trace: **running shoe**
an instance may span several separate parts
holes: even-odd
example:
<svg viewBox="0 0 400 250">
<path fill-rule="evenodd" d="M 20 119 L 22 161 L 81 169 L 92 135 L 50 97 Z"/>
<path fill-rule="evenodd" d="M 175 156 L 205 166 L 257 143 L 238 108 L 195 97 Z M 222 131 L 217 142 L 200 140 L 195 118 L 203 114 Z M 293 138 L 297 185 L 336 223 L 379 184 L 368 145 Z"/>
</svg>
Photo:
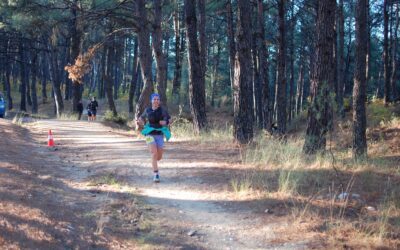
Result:
<svg viewBox="0 0 400 250">
<path fill-rule="evenodd" d="M 155 174 L 157 175 L 154 175 L 153 180 L 154 182 L 159 183 L 160 181 L 160 179 L 159 174 Z"/>
</svg>

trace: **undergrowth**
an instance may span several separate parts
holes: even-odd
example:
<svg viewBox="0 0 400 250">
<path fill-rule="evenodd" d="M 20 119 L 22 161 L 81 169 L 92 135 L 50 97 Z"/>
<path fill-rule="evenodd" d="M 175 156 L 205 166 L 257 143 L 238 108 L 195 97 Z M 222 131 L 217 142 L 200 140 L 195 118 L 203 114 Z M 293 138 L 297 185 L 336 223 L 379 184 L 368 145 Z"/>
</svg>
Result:
<svg viewBox="0 0 400 250">
<path fill-rule="evenodd" d="M 128 121 L 128 115 L 124 113 L 119 113 L 115 116 L 112 111 L 108 110 L 107 110 L 104 116 L 103 120 L 106 121 L 113 122 L 120 125 L 126 125 Z"/>
</svg>

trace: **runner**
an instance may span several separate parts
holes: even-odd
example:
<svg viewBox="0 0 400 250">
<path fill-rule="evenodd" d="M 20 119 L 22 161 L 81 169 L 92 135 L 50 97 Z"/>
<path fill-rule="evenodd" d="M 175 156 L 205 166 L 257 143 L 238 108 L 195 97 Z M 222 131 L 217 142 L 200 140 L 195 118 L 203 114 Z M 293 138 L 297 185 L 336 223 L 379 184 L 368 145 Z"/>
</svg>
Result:
<svg viewBox="0 0 400 250">
<path fill-rule="evenodd" d="M 91 108 L 91 101 L 89 98 L 88 102 L 87 107 L 86 106 L 87 112 L 88 122 L 90 122 L 92 120 L 91 115 L 92 117 Z"/>
<path fill-rule="evenodd" d="M 96 119 L 97 110 L 98 106 L 98 102 L 97 102 L 95 97 L 92 97 L 92 100 L 88 103 L 87 108 L 88 117 L 88 121 L 95 121 Z"/>
<path fill-rule="evenodd" d="M 152 166 L 154 174 L 153 181 L 156 182 L 160 182 L 160 178 L 158 166 L 158 161 L 162 159 L 164 144 L 164 135 L 168 141 L 171 135 L 169 130 L 167 126 L 170 122 L 170 117 L 168 113 L 165 109 L 161 107 L 160 102 L 160 97 L 157 93 L 152 94 L 150 99 L 153 107 L 146 108 L 142 115 L 138 118 L 136 122 L 139 127 L 144 127 L 141 133 L 146 136 L 146 142 L 149 148 L 152 158 Z M 147 120 L 146 126 L 144 125 Z"/>
<path fill-rule="evenodd" d="M 78 116 L 78 120 L 82 120 L 81 119 L 83 111 L 83 105 L 81 100 L 80 100 L 77 105 Z"/>
</svg>

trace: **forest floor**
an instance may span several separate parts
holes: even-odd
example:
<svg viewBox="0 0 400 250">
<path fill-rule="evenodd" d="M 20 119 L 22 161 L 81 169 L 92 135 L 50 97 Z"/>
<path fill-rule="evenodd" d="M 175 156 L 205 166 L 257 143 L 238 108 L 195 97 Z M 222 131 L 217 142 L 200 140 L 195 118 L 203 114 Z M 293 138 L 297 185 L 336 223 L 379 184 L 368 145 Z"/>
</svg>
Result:
<svg viewBox="0 0 400 250">
<path fill-rule="evenodd" d="M 22 127 L 0 119 L 1 147 L 0 182 L 0 246 L 9 249 L 182 249 L 302 249 L 311 247 L 314 240 L 298 236 L 288 241 L 288 234 L 283 241 L 274 227 L 291 227 L 290 222 L 279 214 L 279 207 L 283 206 L 282 201 L 247 198 L 236 199 L 229 190 L 229 179 L 243 171 L 238 163 L 237 154 L 234 148 L 216 148 L 211 145 L 199 145 L 183 141 L 174 141 L 167 143 L 165 156 L 160 165 L 161 183 L 153 184 L 149 155 L 143 139 L 134 134 L 109 128 L 98 122 L 51 120 L 40 120 Z M 48 129 L 53 131 L 56 148 L 46 147 Z"/>
<path fill-rule="evenodd" d="M 264 140 L 264 135 L 257 133 L 255 145 L 247 149 L 239 148 L 232 142 L 231 133 L 220 129 L 197 139 L 190 137 L 191 131 L 178 131 L 179 125 L 173 126 L 173 135 L 181 134 L 166 144 L 164 159 L 160 163 L 161 183 L 153 184 L 150 157 L 142 136 L 134 131 L 105 123 L 57 119 L 36 119 L 29 116 L 12 121 L 0 119 L 0 245 L 1 249 L 400 249 L 400 118 L 400 104 L 388 109 L 379 104 L 368 106 L 368 161 L 354 162 L 351 158 L 351 124 L 349 119 L 340 122 L 332 135 L 328 146 L 334 157 L 319 156 L 310 160 L 300 155 L 305 125 L 304 117 L 300 117 L 289 126 L 290 136 L 285 144 L 272 138 Z M 213 121 L 221 125 L 230 118 L 225 113 L 214 113 Z M 52 148 L 47 147 L 47 134 L 50 128 L 53 133 L 56 146 Z M 340 200 L 338 196 L 347 195 L 354 198 Z"/>
</svg>

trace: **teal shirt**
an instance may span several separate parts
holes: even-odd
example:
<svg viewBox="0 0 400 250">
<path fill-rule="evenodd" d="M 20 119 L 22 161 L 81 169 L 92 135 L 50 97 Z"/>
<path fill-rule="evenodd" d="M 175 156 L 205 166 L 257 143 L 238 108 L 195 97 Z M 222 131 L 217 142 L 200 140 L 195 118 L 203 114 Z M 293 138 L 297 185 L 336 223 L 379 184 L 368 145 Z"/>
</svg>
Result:
<svg viewBox="0 0 400 250">
<path fill-rule="evenodd" d="M 147 123 L 144 128 L 141 132 L 141 134 L 146 136 L 147 135 L 151 133 L 153 131 L 158 131 L 162 132 L 165 136 L 168 142 L 171 137 L 171 133 L 168 128 L 168 127 L 163 126 L 162 128 L 154 128 L 149 125 L 149 123 Z"/>
</svg>

